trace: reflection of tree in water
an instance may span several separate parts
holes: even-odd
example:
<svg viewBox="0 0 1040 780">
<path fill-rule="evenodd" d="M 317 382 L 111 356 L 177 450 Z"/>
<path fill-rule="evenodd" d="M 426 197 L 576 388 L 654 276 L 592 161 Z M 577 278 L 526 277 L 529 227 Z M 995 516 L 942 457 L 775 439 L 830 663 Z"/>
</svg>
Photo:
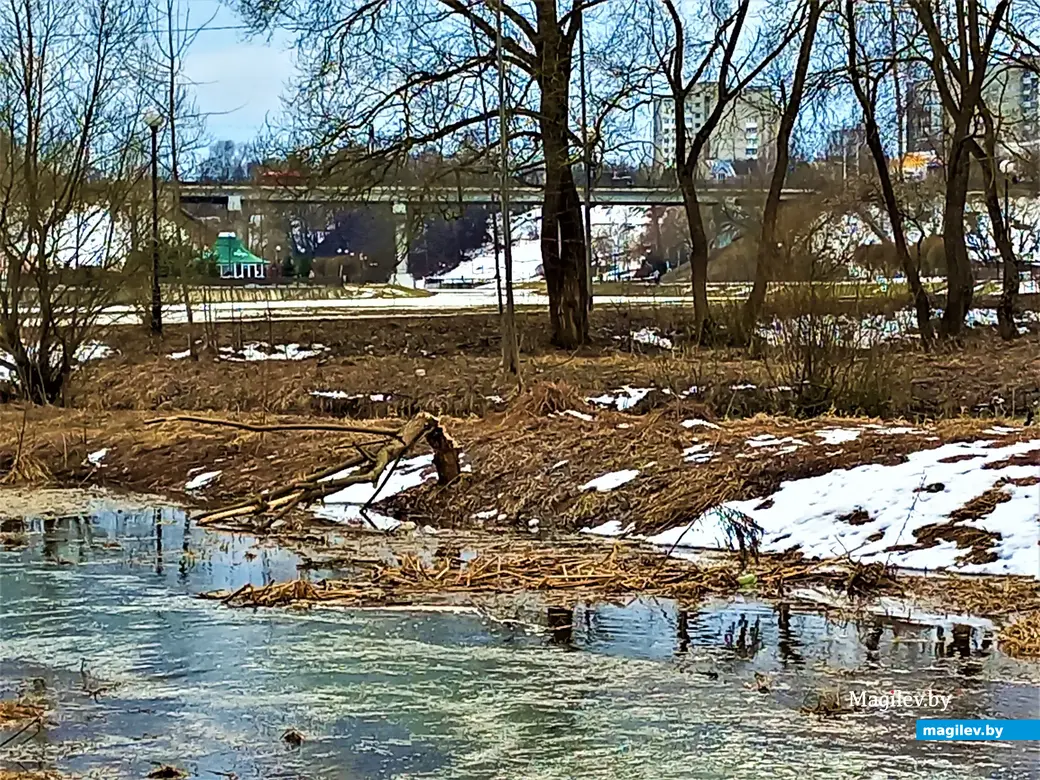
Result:
<svg viewBox="0 0 1040 780">
<path fill-rule="evenodd" d="M 737 655 L 743 658 L 753 658 L 761 647 L 760 618 L 756 616 L 754 624 L 750 626 L 746 615 L 742 613 L 736 622 L 730 624 L 725 633 L 724 638 L 725 646 L 735 651 Z"/>
<path fill-rule="evenodd" d="M 28 529 L 24 518 L 18 517 L 0 517 L 0 546 L 7 550 L 15 550 L 24 547 L 28 544 Z"/>
<path fill-rule="evenodd" d="M 153 510 L 153 519 L 155 539 L 155 547 L 156 551 L 155 568 L 156 573 L 161 575 L 164 569 L 163 556 L 163 537 L 162 514 L 161 509 L 157 508 Z"/>
<path fill-rule="evenodd" d="M 802 644 L 792 632 L 790 625 L 790 605 L 782 602 L 777 609 L 778 641 L 778 649 L 782 663 L 785 667 L 788 663 L 799 664 L 804 664 L 804 659 L 798 649 Z"/>
<path fill-rule="evenodd" d="M 42 518 L 43 540 L 43 559 L 61 563 L 71 563 L 62 556 L 62 546 L 67 554 L 75 541 L 80 562 L 87 560 L 92 539 L 89 520 L 81 515 L 68 515 L 56 517 L 46 517 Z"/>
<path fill-rule="evenodd" d="M 690 644 L 689 625 L 689 612 L 685 610 L 678 611 L 677 622 L 677 640 L 678 644 L 677 649 L 677 654 L 684 654 L 688 652 Z"/>
<path fill-rule="evenodd" d="M 178 568 L 178 580 L 183 585 L 187 583 L 189 570 L 194 566 L 194 556 L 190 549 L 190 511 L 185 511 L 184 518 L 182 541 L 182 553 Z"/>
<path fill-rule="evenodd" d="M 865 629 L 863 640 L 864 645 L 867 651 L 866 657 L 868 662 L 874 664 L 880 664 L 880 641 L 883 635 L 884 627 L 881 621 L 875 620 L 863 628 Z"/>
<path fill-rule="evenodd" d="M 587 605 L 583 611 L 583 619 L 586 643 L 590 644 L 597 643 L 601 643 L 608 644 L 614 641 L 614 634 L 610 629 L 610 623 L 595 609 L 591 609 Z"/>
</svg>

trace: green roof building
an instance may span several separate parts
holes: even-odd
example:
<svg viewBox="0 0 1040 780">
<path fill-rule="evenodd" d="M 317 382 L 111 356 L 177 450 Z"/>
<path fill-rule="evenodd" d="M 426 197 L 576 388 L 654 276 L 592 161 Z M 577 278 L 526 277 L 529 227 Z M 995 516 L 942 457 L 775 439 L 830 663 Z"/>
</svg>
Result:
<svg viewBox="0 0 1040 780">
<path fill-rule="evenodd" d="M 238 238 L 234 232 L 221 232 L 213 246 L 208 252 L 208 257 L 216 262 L 221 278 L 234 279 L 262 279 L 267 277 L 267 261 L 251 253 Z"/>
</svg>

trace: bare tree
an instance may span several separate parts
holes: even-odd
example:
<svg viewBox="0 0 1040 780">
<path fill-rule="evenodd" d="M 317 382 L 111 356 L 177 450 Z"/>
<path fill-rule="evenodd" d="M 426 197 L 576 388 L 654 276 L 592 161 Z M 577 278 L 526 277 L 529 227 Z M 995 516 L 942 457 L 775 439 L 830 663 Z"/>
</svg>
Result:
<svg viewBox="0 0 1040 780">
<path fill-rule="evenodd" d="M 985 97 L 980 97 L 980 113 L 983 123 L 983 135 L 982 144 L 973 138 L 970 149 L 982 168 L 984 187 L 984 197 L 994 240 L 1001 259 L 1002 271 L 1002 293 L 997 307 L 998 331 L 1003 340 L 1011 340 L 1017 336 L 1017 328 L 1014 321 L 1014 308 L 1019 289 L 1019 273 L 1010 232 L 1010 217 L 1001 206 L 999 191 L 999 183 L 1007 173 L 1000 170 L 997 148 L 998 144 L 998 119 L 988 105 Z"/>
<path fill-rule="evenodd" d="M 4 262 L 0 292 L 0 365 L 12 373 L 26 398 L 43 403 L 59 400 L 79 352 L 95 332 L 99 314 L 121 288 L 121 270 L 127 247 L 121 220 L 133 196 L 134 181 L 140 178 L 143 94 L 126 52 L 134 50 L 144 27 L 141 9 L 131 0 L 4 0 L 0 10 L 0 256 Z"/>
<path fill-rule="evenodd" d="M 895 5 L 888 9 L 893 17 L 886 26 L 884 20 L 875 16 L 867 21 L 874 23 L 867 33 L 868 41 L 863 41 L 859 32 L 864 25 L 863 17 L 857 15 L 857 4 L 852 0 L 846 0 L 844 11 L 847 38 L 848 76 L 862 112 L 866 131 L 866 142 L 874 161 L 885 209 L 888 216 L 898 261 L 907 280 L 915 309 L 918 328 L 924 346 L 928 349 L 933 339 L 930 301 L 921 281 L 919 269 L 911 259 L 905 231 L 903 209 L 898 200 L 882 139 L 878 118 L 880 93 L 887 75 L 890 70 L 897 100 L 896 111 L 898 147 L 902 149 L 902 109 L 899 85 L 898 62 L 901 55 L 892 48 Z M 880 27 L 888 26 L 889 40 L 882 40 Z M 867 47 L 871 44 L 877 44 L 881 40 L 881 52 Z M 876 14 L 876 9 L 868 8 L 867 14 Z"/>
<path fill-rule="evenodd" d="M 800 112 L 807 83 L 816 32 L 826 4 L 817 0 L 809 0 L 804 25 L 804 30 L 792 79 L 790 94 L 788 96 L 781 81 L 781 102 L 783 106 L 776 141 L 776 151 L 775 162 L 764 207 L 754 285 L 745 306 L 744 315 L 744 326 L 745 338 L 750 337 L 765 300 L 769 275 L 777 260 L 777 223 L 782 193 L 786 178 L 790 157 L 791 137 Z"/>
<path fill-rule="evenodd" d="M 658 66 L 666 81 L 674 119 L 674 165 L 690 230 L 692 292 L 698 333 L 710 325 L 706 285 L 709 245 L 698 190 L 699 169 L 711 138 L 736 99 L 790 43 L 797 34 L 798 22 L 794 20 L 772 41 L 765 26 L 756 32 L 746 30 L 751 0 L 740 0 L 734 9 L 724 2 L 711 2 L 707 9 L 699 6 L 698 15 L 707 11 L 707 23 L 689 20 L 675 0 L 662 0 L 666 19 L 652 28 L 654 50 Z M 690 97 L 698 90 L 707 96 L 703 122 L 693 130 L 688 126 L 686 115 Z M 709 79 L 715 82 L 711 89 L 704 89 Z"/>
<path fill-rule="evenodd" d="M 281 27 L 294 33 L 305 76 L 293 96 L 294 134 L 316 159 L 329 159 L 330 153 L 353 149 L 356 153 L 339 155 L 339 169 L 405 177 L 420 152 L 428 151 L 447 161 L 463 144 L 481 144 L 480 128 L 507 132 L 516 174 L 524 169 L 526 160 L 536 160 L 544 181 L 541 249 L 549 297 L 553 340 L 561 347 L 573 348 L 587 340 L 589 303 L 581 204 L 572 168 L 583 156 L 572 151 L 581 143 L 571 129 L 572 51 L 588 10 L 601 5 L 605 0 L 572 0 L 561 9 L 557 0 L 516 1 L 422 0 L 415 2 L 341 0 L 319 3 L 295 0 L 274 4 L 261 0 L 238 0 L 238 8 L 257 31 Z M 512 75 L 509 100 L 515 124 L 512 132 L 500 126 L 497 106 L 488 106 L 484 97 L 495 92 L 497 30 L 494 17 L 500 10 L 505 20 L 501 51 Z M 484 140 L 483 152 L 468 157 L 489 178 L 499 139 Z M 381 134 L 377 144 L 366 143 L 373 127 Z"/>
<path fill-rule="evenodd" d="M 184 7 L 179 0 L 155 0 L 156 4 L 152 17 L 152 34 L 155 57 L 155 103 L 159 108 L 168 145 L 170 186 L 172 191 L 170 221 L 172 232 L 167 248 L 180 278 L 182 300 L 186 313 L 188 349 L 191 359 L 197 360 L 194 320 L 188 281 L 192 275 L 195 253 L 181 226 L 183 219 L 180 198 L 181 164 L 182 155 L 197 151 L 202 137 L 202 119 L 189 91 L 183 71 L 185 59 L 198 36 L 213 19 L 215 14 L 194 27 L 190 7 Z"/>
<path fill-rule="evenodd" d="M 949 337 L 959 336 L 973 299 L 974 276 L 967 250 L 964 221 L 971 167 L 971 158 L 977 145 L 974 135 L 976 119 L 987 75 L 991 70 L 994 42 L 1007 14 L 1010 0 L 998 0 L 990 10 L 984 0 L 962 0 L 954 4 L 953 30 L 941 30 L 936 7 L 928 0 L 908 0 L 927 36 L 928 48 L 927 59 L 950 126 L 946 161 L 946 185 L 943 233 L 948 278 L 947 301 L 943 314 L 941 333 Z"/>
</svg>

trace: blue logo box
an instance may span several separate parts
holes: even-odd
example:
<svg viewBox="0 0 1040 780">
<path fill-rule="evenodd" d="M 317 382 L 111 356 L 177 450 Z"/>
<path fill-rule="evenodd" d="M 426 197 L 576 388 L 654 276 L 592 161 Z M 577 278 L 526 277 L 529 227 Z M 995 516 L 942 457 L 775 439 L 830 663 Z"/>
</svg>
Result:
<svg viewBox="0 0 1040 780">
<path fill-rule="evenodd" d="M 1040 719 L 996 720 L 960 720 L 924 719 L 916 721 L 916 739 L 921 740 L 946 741 L 990 741 L 1001 740 L 1024 741 L 1040 741 Z"/>
</svg>

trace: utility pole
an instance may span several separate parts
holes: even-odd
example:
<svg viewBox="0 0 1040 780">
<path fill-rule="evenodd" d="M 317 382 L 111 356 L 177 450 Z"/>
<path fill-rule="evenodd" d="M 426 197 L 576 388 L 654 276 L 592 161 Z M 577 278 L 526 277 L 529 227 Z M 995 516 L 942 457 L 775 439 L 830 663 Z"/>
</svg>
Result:
<svg viewBox="0 0 1040 780">
<path fill-rule="evenodd" d="M 144 117 L 146 123 L 150 130 L 151 140 L 151 202 L 152 276 L 150 328 L 153 336 L 162 336 L 162 307 L 160 281 L 158 209 L 158 131 L 162 121 L 161 115 L 156 110 L 149 110 Z"/>
<path fill-rule="evenodd" d="M 503 42 L 503 21 L 502 0 L 495 0 L 496 12 L 496 29 L 497 81 L 499 104 L 500 142 L 500 200 L 502 217 L 506 304 L 502 325 L 503 369 L 520 379 L 519 353 L 516 329 L 511 238 L 510 209 L 510 189 L 508 163 L 509 151 L 509 117 L 507 104 Z"/>
</svg>

